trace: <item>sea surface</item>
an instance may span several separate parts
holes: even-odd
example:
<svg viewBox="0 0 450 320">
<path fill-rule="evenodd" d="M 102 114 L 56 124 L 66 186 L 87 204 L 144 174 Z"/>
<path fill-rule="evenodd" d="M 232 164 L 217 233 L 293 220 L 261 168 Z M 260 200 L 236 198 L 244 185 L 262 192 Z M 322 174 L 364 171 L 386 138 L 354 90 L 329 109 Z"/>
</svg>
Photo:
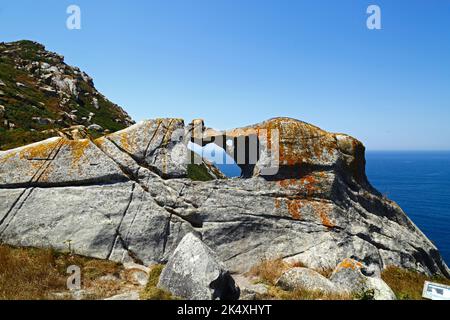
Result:
<svg viewBox="0 0 450 320">
<path fill-rule="evenodd" d="M 450 261 L 450 152 L 407 152 L 367 151 L 366 156 L 367 163 L 366 168 L 368 179 L 375 188 L 392 200 L 398 203 L 405 212 L 413 221 L 438 248 L 448 265 Z"/>
</svg>

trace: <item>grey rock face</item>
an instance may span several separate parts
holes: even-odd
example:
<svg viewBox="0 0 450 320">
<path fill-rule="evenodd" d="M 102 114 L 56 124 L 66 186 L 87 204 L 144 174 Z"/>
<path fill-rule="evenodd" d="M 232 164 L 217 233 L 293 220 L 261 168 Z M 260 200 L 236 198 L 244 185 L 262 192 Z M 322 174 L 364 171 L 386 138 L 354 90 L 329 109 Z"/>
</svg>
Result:
<svg viewBox="0 0 450 320">
<path fill-rule="evenodd" d="M 382 279 L 374 277 L 368 277 L 362 273 L 366 271 L 364 265 L 351 259 L 346 259 L 337 266 L 330 279 L 332 283 L 333 283 L 342 290 L 367 299 L 382 300 L 396 300 L 396 297 L 394 293 Z"/>
<path fill-rule="evenodd" d="M 1 168 L 0 175 L 0 183 L 2 187 L 61 186 L 65 186 L 85 184 L 93 184 L 120 182 L 126 182 L 128 179 L 115 163 L 100 150 L 89 139 L 73 141 L 60 138 L 52 138 L 50 139 L 27 146 L 2 153 L 0 161 Z"/>
<path fill-rule="evenodd" d="M 180 119 L 156 119 L 142 122 L 127 129 L 107 136 L 106 138 L 113 142 L 117 147 L 130 155 L 139 163 L 157 172 L 162 178 L 178 178 L 185 177 L 187 172 L 187 157 L 188 153 L 186 144 L 184 142 L 184 121 Z"/>
<path fill-rule="evenodd" d="M 240 293 L 232 277 L 222 264 L 218 260 L 213 251 L 203 244 L 203 242 L 191 233 L 186 235 L 175 250 L 161 274 L 158 287 L 169 291 L 176 296 L 192 300 L 234 300 L 238 299 Z"/>
<path fill-rule="evenodd" d="M 299 288 L 311 291 L 318 291 L 332 293 L 336 293 L 340 291 L 338 287 L 332 282 L 320 274 L 313 270 L 305 268 L 293 268 L 281 274 L 283 275 L 277 280 L 276 285 L 285 290 L 294 290 Z"/>
<path fill-rule="evenodd" d="M 201 123 L 185 127 L 180 119 L 156 119 L 142 122 L 125 130 L 91 141 L 54 138 L 24 147 L 0 153 L 0 241 L 13 245 L 67 249 L 83 255 L 120 261 L 148 264 L 166 262 L 186 234 L 195 232 L 223 263 L 227 271 L 245 272 L 263 259 L 282 258 L 290 262 L 300 262 L 312 269 L 333 268 L 349 257 L 364 263 L 370 278 L 378 277 L 383 269 L 390 265 L 413 269 L 429 274 L 450 276 L 450 272 L 436 248 L 410 220 L 397 204 L 383 197 L 365 179 L 363 146 L 346 135 L 334 135 L 292 119 L 275 121 L 280 130 L 280 171 L 274 176 L 263 176 L 260 170 L 253 168 L 249 178 L 216 180 L 205 182 L 193 181 L 186 178 L 186 146 L 192 132 L 206 130 Z M 233 131 L 235 137 L 246 136 L 247 128 Z"/>
</svg>

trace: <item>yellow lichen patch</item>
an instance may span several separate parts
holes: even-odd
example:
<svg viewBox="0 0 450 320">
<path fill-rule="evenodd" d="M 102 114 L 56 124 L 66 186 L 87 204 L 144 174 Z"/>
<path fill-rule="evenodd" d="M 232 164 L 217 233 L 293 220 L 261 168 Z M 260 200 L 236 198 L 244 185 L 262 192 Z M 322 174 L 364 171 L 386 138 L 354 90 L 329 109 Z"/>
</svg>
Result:
<svg viewBox="0 0 450 320">
<path fill-rule="evenodd" d="M 77 167 L 80 160 L 84 155 L 86 150 L 90 145 L 90 140 L 86 139 L 82 139 L 84 140 L 66 140 L 64 141 L 64 145 L 70 150 L 72 159 L 72 168 L 73 168 Z"/>
<path fill-rule="evenodd" d="M 96 139 L 92 142 L 101 149 L 102 149 L 103 146 L 105 142 L 106 137 L 105 139 L 105 137 L 101 137 Z"/>
<path fill-rule="evenodd" d="M 348 269 L 355 270 L 360 269 L 363 267 L 362 263 L 359 262 L 349 258 L 347 258 L 343 260 L 337 267 L 338 271 L 340 269 Z"/>
<path fill-rule="evenodd" d="M 121 147 L 125 150 L 131 152 L 131 148 L 129 142 L 129 136 L 127 131 L 125 130 L 119 134 Z"/>
<path fill-rule="evenodd" d="M 51 141 L 47 142 L 43 142 L 31 145 L 22 149 L 19 153 L 19 155 L 20 159 L 31 160 L 44 160 L 48 159 L 52 152 L 52 150 L 53 152 L 60 141 L 60 139 L 58 139 Z"/>
<path fill-rule="evenodd" d="M 61 140 L 59 139 L 53 139 L 50 141 L 45 141 L 20 148 L 20 149 L 8 151 L 4 156 L 0 158 L 0 164 L 4 164 L 9 160 L 17 156 L 21 160 L 25 160 L 32 170 L 39 169 L 42 165 L 42 161 L 49 159 L 52 153 L 57 147 Z"/>
</svg>

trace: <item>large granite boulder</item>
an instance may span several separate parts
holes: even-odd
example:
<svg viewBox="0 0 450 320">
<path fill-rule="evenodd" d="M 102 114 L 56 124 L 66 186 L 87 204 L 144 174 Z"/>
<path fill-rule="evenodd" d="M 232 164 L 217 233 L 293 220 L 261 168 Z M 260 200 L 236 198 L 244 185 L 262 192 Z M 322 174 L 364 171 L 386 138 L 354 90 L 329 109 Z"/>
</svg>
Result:
<svg viewBox="0 0 450 320">
<path fill-rule="evenodd" d="M 161 274 L 158 287 L 170 292 L 175 296 L 191 300 L 237 300 L 240 294 L 240 290 L 235 284 L 234 280 L 224 266 L 218 259 L 213 251 L 209 248 L 197 237 L 193 234 L 189 233 L 183 239 L 175 250 Z"/>
<path fill-rule="evenodd" d="M 279 118 L 245 128 L 222 132 L 206 128 L 200 119 L 186 126 L 180 119 L 161 119 L 145 121 L 94 141 L 54 138 L 20 148 L 0 153 L 0 241 L 12 245 L 65 249 L 70 242 L 70 249 L 79 254 L 119 261 L 133 261 L 146 264 L 165 263 L 186 234 L 194 232 L 212 249 L 229 271 L 244 273 L 263 259 L 282 258 L 289 262 L 298 262 L 312 269 L 333 269 L 346 258 L 351 257 L 365 264 L 373 277 L 379 277 L 381 270 L 390 265 L 414 269 L 427 274 L 450 276 L 449 270 L 436 248 L 395 203 L 385 198 L 370 185 L 365 175 L 364 147 L 359 141 L 343 134 L 332 134 L 298 120 Z M 190 141 L 203 145 L 221 140 L 227 144 L 226 151 L 232 154 L 243 141 L 244 155 L 240 157 L 244 177 L 233 179 L 215 179 L 211 181 L 192 181 L 187 175 L 189 152 L 187 146 Z M 255 139 L 256 149 L 249 143 Z"/>
</svg>

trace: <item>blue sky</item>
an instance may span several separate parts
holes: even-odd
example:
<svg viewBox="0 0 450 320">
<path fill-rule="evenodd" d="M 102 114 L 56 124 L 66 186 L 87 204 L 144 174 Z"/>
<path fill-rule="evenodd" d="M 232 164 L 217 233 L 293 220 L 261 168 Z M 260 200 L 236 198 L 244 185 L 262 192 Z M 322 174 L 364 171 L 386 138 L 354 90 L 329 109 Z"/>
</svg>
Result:
<svg viewBox="0 0 450 320">
<path fill-rule="evenodd" d="M 199 0 L 169 1 L 43 0 L 37 1 L 14 0 L 0 3 L 0 41 L 31 39 L 42 43 L 50 50 L 63 54 L 69 64 L 78 66 L 92 76 L 98 89 L 113 101 L 123 106 L 135 120 L 159 117 L 181 117 L 188 121 L 194 118 L 204 118 L 208 126 L 223 129 L 251 124 L 276 116 L 288 116 L 312 123 L 330 131 L 348 133 L 363 141 L 369 150 L 450 150 L 450 0 L 360 0 L 303 1 L 299 0 Z M 366 9 L 371 4 L 379 5 L 382 13 L 382 30 L 367 30 L 366 25 Z M 82 30 L 66 29 L 66 9 L 71 3 L 81 7 Z"/>
</svg>

